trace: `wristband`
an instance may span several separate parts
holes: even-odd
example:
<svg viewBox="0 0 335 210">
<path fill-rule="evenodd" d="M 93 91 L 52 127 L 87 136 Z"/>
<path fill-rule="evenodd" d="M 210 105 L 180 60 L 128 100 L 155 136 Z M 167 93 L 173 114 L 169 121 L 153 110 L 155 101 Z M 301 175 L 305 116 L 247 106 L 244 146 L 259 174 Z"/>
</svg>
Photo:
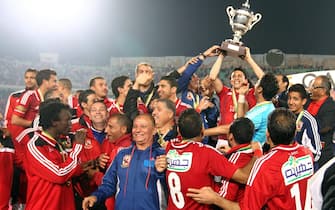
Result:
<svg viewBox="0 0 335 210">
<path fill-rule="evenodd" d="M 246 99 L 245 101 L 245 95 L 239 95 L 238 102 L 239 103 L 245 103 Z"/>
</svg>

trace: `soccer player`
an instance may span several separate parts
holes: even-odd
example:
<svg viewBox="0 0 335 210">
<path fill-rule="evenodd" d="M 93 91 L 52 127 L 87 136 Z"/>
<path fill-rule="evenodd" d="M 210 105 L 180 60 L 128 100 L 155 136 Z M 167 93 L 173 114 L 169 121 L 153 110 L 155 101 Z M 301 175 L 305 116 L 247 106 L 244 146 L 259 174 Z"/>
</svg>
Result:
<svg viewBox="0 0 335 210">
<path fill-rule="evenodd" d="M 0 165 L 1 169 L 0 180 L 0 208 L 1 210 L 5 210 L 9 209 L 9 203 L 11 196 L 11 190 L 13 178 L 14 164 L 14 154 L 15 152 L 13 143 L 11 138 L 10 137 L 5 135 L 3 131 L 3 128 L 0 128 Z"/>
<path fill-rule="evenodd" d="M 301 210 L 310 205 L 309 199 L 306 199 L 307 185 L 308 180 L 313 174 L 313 156 L 310 150 L 299 144 L 294 141 L 296 126 L 296 117 L 292 112 L 286 109 L 280 108 L 272 112 L 269 117 L 268 126 L 268 142 L 272 148 L 270 152 L 257 160 L 254 165 L 247 183 L 243 201 L 239 203 L 229 201 L 221 197 L 207 186 L 201 189 L 189 189 L 188 195 L 198 202 L 217 205 L 222 208 L 227 209 L 243 209 L 252 210 L 265 208 L 271 210 L 271 209 L 282 210 L 286 209 L 295 210 Z"/>
<path fill-rule="evenodd" d="M 112 102 L 110 107 L 107 107 L 110 114 L 111 115 L 115 113 L 118 113 L 125 114 L 123 108 L 128 92 L 132 87 L 132 82 L 128 76 L 121 76 L 114 78 L 111 83 L 111 85 L 112 91 L 115 97 L 115 99 L 110 101 Z M 141 100 L 137 100 L 137 108 L 139 113 L 147 113 L 148 111 L 145 105 Z"/>
<path fill-rule="evenodd" d="M 249 163 L 254 154 L 250 144 L 251 143 L 254 131 L 254 126 L 251 120 L 247 118 L 236 118 L 233 122 L 229 129 L 228 138 L 228 143 L 231 148 L 227 151 L 225 155 L 231 163 L 235 164 L 239 168 L 243 167 Z M 244 195 L 245 185 L 232 181 L 234 180 L 224 179 L 223 178 L 221 187 L 219 191 L 219 195 L 229 200 L 236 201 L 238 202 L 242 200 Z"/>
<path fill-rule="evenodd" d="M 11 129 L 12 138 L 15 139 L 19 133 L 23 131 L 26 128 L 31 127 L 33 121 L 38 113 L 39 106 L 42 101 L 44 101 L 44 94 L 50 89 L 57 89 L 57 76 L 56 72 L 52 70 L 46 69 L 47 70 L 42 70 L 37 73 L 36 78 L 38 89 L 25 92 L 20 98 L 14 110 L 12 117 L 11 122 L 13 126 L 12 131 Z"/>
<path fill-rule="evenodd" d="M 61 93 L 62 94 L 63 102 L 64 103 L 69 105 L 72 111 L 73 117 L 74 118 L 80 117 L 81 116 L 77 115 L 77 110 L 79 106 L 78 99 L 75 95 L 72 94 L 72 84 L 70 79 L 66 78 L 62 78 L 58 80 L 58 89 Z"/>
<path fill-rule="evenodd" d="M 71 125 L 71 116 L 70 109 L 68 106 L 61 103 L 54 102 L 41 107 L 40 112 L 40 123 L 42 127 L 42 131 L 36 131 L 27 145 L 26 157 L 27 159 L 26 170 L 28 181 L 27 199 L 26 210 L 45 209 L 50 209 L 59 210 L 63 209 L 74 210 L 74 200 L 71 179 L 79 167 L 79 159 L 78 157 L 83 147 L 86 132 L 78 131 L 75 136 L 74 145 L 71 153 L 69 155 L 65 150 L 65 149 L 57 140 L 61 134 L 67 136 Z"/>
<path fill-rule="evenodd" d="M 160 80 L 158 84 L 158 87 L 157 91 L 160 99 L 168 99 L 172 101 L 175 105 L 176 111 L 176 117 L 179 117 L 183 111 L 192 107 L 181 101 L 182 100 L 177 97 L 177 92 L 178 84 L 176 80 L 173 77 L 169 76 L 163 76 Z"/>
<path fill-rule="evenodd" d="M 11 93 L 9 97 L 8 98 L 4 115 L 5 122 L 4 123 L 4 127 L 10 129 L 11 125 L 11 120 L 13 112 L 18 101 L 22 94 L 23 94 L 27 91 L 36 89 L 37 87 L 36 78 L 37 70 L 33 69 L 27 69 L 24 75 L 25 89 L 21 90 Z"/>
<path fill-rule="evenodd" d="M 99 157 L 98 161 L 100 168 L 104 171 L 109 167 L 112 162 L 119 151 L 127 147 L 131 146 L 132 142 L 131 133 L 131 129 L 132 123 L 125 114 L 115 113 L 109 118 L 107 126 L 105 130 L 107 134 L 106 138 L 103 142 L 101 149 L 102 153 Z M 105 203 L 107 210 L 114 210 L 115 205 L 115 201 L 114 196 L 107 199 Z M 98 181 L 100 186 L 102 181 L 102 176 L 99 177 L 99 172 L 94 174 L 94 179 Z"/>
<path fill-rule="evenodd" d="M 306 110 L 304 110 L 304 106 L 307 101 L 307 93 L 303 85 L 299 84 L 296 84 L 291 86 L 288 90 L 288 107 L 297 117 L 296 126 L 297 124 L 297 132 L 295 136 L 295 141 L 303 145 L 311 150 L 314 155 L 314 160 L 316 163 L 319 159 L 321 154 L 321 145 L 319 132 L 318 128 L 319 128 L 318 124 L 315 118 Z"/>
<path fill-rule="evenodd" d="M 244 86 L 248 83 L 247 75 L 244 69 L 239 67 L 234 69 L 231 74 L 230 79 L 231 88 L 228 87 L 222 84 L 222 81 L 218 78 L 221 66 L 225 56 L 221 53 L 218 57 L 211 70 L 209 76 L 213 83 L 216 92 L 220 99 L 220 120 L 219 125 L 225 125 L 230 124 L 233 120 L 237 118 L 238 106 L 238 101 L 240 97 L 240 88 Z M 246 54 L 244 60 L 249 64 L 259 80 L 264 74 L 263 71 L 253 59 L 250 53 L 250 49 L 246 47 Z M 255 88 L 251 88 L 245 95 L 245 104 L 249 110 L 251 108 L 256 105 L 256 100 L 254 94 Z M 225 135 L 220 137 L 226 139 Z"/>
<path fill-rule="evenodd" d="M 222 176 L 229 179 L 231 178 L 242 183 L 245 183 L 248 177 L 248 172 L 251 168 L 253 161 L 242 169 L 238 169 L 235 165 L 231 163 L 220 153 L 212 147 L 200 143 L 202 140 L 202 121 L 199 113 L 198 113 L 193 109 L 188 109 L 182 113 L 178 121 L 178 128 L 183 141 L 169 142 L 166 148 L 167 167 L 166 174 L 169 192 L 168 205 L 167 209 L 170 210 L 185 209 L 189 210 L 202 209 L 210 209 L 211 206 L 199 204 L 197 202 L 186 196 L 187 190 L 189 187 L 198 188 L 205 186 L 214 187 L 214 183 L 213 176 Z M 166 157 L 159 157 L 157 161 L 160 161 Z"/>
<path fill-rule="evenodd" d="M 246 96 L 245 96 L 248 92 L 248 86 L 241 87 L 239 90 L 238 111 L 238 117 L 246 117 L 250 119 L 254 124 L 255 128 L 255 132 L 253 137 L 253 141 L 258 142 L 263 145 L 266 140 L 266 128 L 267 124 L 268 116 L 275 108 L 272 102 L 272 98 L 274 97 L 278 90 L 278 85 L 276 77 L 272 73 L 268 73 L 263 75 L 261 79 L 256 83 L 254 90 L 254 94 L 257 101 L 256 105 L 248 111 L 247 107 L 245 105 L 245 100 Z M 229 129 L 229 124 L 225 125 L 221 125 L 214 128 L 206 129 L 205 131 L 205 135 L 227 134 Z"/>
<path fill-rule="evenodd" d="M 106 107 L 110 107 L 111 105 L 111 101 L 108 97 L 108 86 L 106 81 L 103 77 L 99 76 L 92 78 L 89 83 L 89 86 L 91 90 L 93 90 L 98 98 L 98 99 L 103 100 L 106 105 Z"/>
</svg>

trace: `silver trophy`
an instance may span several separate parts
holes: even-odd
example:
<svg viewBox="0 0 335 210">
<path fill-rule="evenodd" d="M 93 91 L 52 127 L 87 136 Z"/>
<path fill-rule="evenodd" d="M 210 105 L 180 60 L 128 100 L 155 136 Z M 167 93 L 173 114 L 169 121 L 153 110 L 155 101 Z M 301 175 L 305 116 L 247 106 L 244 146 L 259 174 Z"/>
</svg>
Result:
<svg viewBox="0 0 335 210">
<path fill-rule="evenodd" d="M 221 46 L 222 50 L 226 51 L 227 54 L 233 56 L 244 56 L 245 54 L 245 47 L 243 47 L 243 44 L 240 40 L 245 33 L 250 30 L 251 30 L 254 25 L 261 20 L 262 16 L 260 13 L 254 14 L 251 10 L 250 12 L 250 7 L 249 0 L 245 0 L 247 1 L 243 5 L 242 3 L 242 8 L 235 10 L 232 6 L 228 6 L 226 10 L 227 13 L 229 18 L 229 22 L 231 26 L 234 33 L 233 35 L 233 39 L 229 39 L 224 41 Z"/>
</svg>

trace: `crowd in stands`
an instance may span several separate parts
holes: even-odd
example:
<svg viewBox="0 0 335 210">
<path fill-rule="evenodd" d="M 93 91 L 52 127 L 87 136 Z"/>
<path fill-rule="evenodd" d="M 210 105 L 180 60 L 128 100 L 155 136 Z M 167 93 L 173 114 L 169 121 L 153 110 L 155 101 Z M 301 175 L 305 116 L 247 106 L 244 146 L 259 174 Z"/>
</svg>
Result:
<svg viewBox="0 0 335 210">
<path fill-rule="evenodd" d="M 127 64 L 124 68 L 102 67 L 66 65 L 28 64 L 9 59 L 0 59 L 0 68 L 5 69 L 3 88 L 7 88 L 0 100 L 0 105 L 7 104 L 1 117 L 0 160 L 1 171 L 0 180 L 0 210 L 11 209 L 41 210 L 108 209 L 170 210 L 181 209 L 335 209 L 335 196 L 326 190 L 335 187 L 331 173 L 334 165 L 335 146 L 333 138 L 335 129 L 335 103 L 331 95 L 332 83 L 326 75 L 316 76 L 308 88 L 301 84 L 291 84 L 283 71 L 263 68 L 257 63 L 247 47 L 244 56 L 238 58 L 248 70 L 239 65 L 226 69 L 222 69 L 229 56 L 220 46 L 214 45 L 179 66 L 167 65 L 163 67 L 156 67 L 146 62 L 140 62 L 134 66 Z M 11 88 L 25 84 L 25 88 L 12 93 Z"/>
</svg>

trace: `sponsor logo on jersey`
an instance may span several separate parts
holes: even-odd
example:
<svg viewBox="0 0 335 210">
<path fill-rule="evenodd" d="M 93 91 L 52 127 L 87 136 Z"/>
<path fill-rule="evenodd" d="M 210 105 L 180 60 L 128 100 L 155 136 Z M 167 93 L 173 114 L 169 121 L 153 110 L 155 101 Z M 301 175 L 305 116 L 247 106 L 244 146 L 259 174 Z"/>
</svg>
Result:
<svg viewBox="0 0 335 210">
<path fill-rule="evenodd" d="M 284 180 L 286 186 L 306 178 L 312 175 L 314 171 L 313 166 L 313 161 L 310 155 L 308 155 L 301 157 L 297 158 L 293 156 L 289 157 L 288 161 L 283 164 L 281 170 Z"/>
<path fill-rule="evenodd" d="M 167 154 L 168 169 L 169 171 L 182 172 L 187 172 L 191 167 L 192 163 L 192 159 L 193 153 L 191 152 L 185 152 L 181 154 L 180 154 L 175 150 L 170 150 Z"/>
<path fill-rule="evenodd" d="M 131 155 L 125 155 L 123 158 L 121 167 L 124 168 L 125 168 L 129 167 L 131 158 Z"/>
</svg>

